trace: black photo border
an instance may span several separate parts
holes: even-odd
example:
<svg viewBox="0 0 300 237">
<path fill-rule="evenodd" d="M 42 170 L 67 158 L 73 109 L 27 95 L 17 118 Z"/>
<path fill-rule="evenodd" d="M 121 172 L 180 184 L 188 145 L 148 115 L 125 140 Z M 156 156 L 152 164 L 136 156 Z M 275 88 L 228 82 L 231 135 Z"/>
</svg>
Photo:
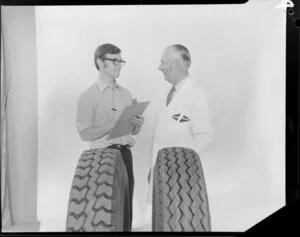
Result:
<svg viewBox="0 0 300 237">
<path fill-rule="evenodd" d="M 293 0 L 294 8 L 287 8 L 286 15 L 286 128 L 286 170 L 286 206 L 282 208 L 244 232 L 212 232 L 208 233 L 204 232 L 178 233 L 173 232 L 169 233 L 149 232 L 94 233 L 44 232 L 0 232 L 1 236 L 82 236 L 145 236 L 229 236 L 255 236 L 260 233 L 266 234 L 279 233 L 277 234 L 299 233 L 297 226 L 300 215 L 299 206 L 299 113 L 299 109 L 300 49 L 299 45 L 300 37 L 300 26 L 299 21 L 300 0 Z M 132 0 L 125 3 L 112 1 L 108 4 L 108 1 L 84 0 L 25 0 L 1 0 L 1 6 L 36 6 L 59 5 L 153 5 L 192 4 L 245 4 L 248 0 L 215 0 L 207 0 L 194 2 L 192 1 L 171 2 L 165 1 L 145 1 L 147 0 L 136 1 Z"/>
</svg>

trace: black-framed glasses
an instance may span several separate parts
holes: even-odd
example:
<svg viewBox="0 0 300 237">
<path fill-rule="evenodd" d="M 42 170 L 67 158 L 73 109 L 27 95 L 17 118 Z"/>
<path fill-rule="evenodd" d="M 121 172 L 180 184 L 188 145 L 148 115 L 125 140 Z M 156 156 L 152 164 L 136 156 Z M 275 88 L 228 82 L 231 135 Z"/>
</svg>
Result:
<svg viewBox="0 0 300 237">
<path fill-rule="evenodd" d="M 115 66 L 122 65 L 120 66 L 124 66 L 126 62 L 126 61 L 118 59 L 104 58 L 102 59 L 112 61 Z"/>
</svg>

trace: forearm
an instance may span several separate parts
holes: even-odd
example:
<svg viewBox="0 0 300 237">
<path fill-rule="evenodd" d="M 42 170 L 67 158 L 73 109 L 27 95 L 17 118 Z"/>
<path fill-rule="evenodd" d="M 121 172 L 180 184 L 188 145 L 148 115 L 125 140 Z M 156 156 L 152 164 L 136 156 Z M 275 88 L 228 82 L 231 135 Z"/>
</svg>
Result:
<svg viewBox="0 0 300 237">
<path fill-rule="evenodd" d="M 110 125 L 99 127 L 87 128 L 80 132 L 79 131 L 80 136 L 83 141 L 88 141 L 97 139 L 102 137 L 108 133 L 113 127 L 113 124 L 110 124 Z"/>
<path fill-rule="evenodd" d="M 133 130 L 132 131 L 132 135 L 138 135 L 141 130 L 141 126 L 134 126 Z"/>
</svg>

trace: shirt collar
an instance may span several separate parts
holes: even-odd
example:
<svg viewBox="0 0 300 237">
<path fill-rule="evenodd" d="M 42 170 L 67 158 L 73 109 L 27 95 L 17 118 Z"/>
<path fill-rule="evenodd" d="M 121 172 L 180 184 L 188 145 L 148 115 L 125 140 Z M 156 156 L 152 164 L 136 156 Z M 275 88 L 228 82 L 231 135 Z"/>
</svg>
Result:
<svg viewBox="0 0 300 237">
<path fill-rule="evenodd" d="M 96 84 L 100 91 L 103 92 L 107 89 L 108 89 L 108 88 L 112 90 L 113 89 L 118 87 L 118 84 L 116 80 L 114 81 L 114 85 L 112 86 L 109 85 L 104 83 L 102 79 L 101 81 L 101 78 L 98 76 L 96 80 Z"/>
</svg>

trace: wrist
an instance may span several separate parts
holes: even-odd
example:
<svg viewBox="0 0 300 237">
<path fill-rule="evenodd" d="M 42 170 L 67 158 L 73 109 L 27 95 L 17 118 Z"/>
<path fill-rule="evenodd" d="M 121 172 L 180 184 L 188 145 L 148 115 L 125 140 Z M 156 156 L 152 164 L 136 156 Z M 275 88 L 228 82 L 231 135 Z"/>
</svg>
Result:
<svg viewBox="0 0 300 237">
<path fill-rule="evenodd" d="M 139 132 L 141 127 L 139 126 L 134 126 L 132 131 L 132 135 L 137 135 Z"/>
</svg>

